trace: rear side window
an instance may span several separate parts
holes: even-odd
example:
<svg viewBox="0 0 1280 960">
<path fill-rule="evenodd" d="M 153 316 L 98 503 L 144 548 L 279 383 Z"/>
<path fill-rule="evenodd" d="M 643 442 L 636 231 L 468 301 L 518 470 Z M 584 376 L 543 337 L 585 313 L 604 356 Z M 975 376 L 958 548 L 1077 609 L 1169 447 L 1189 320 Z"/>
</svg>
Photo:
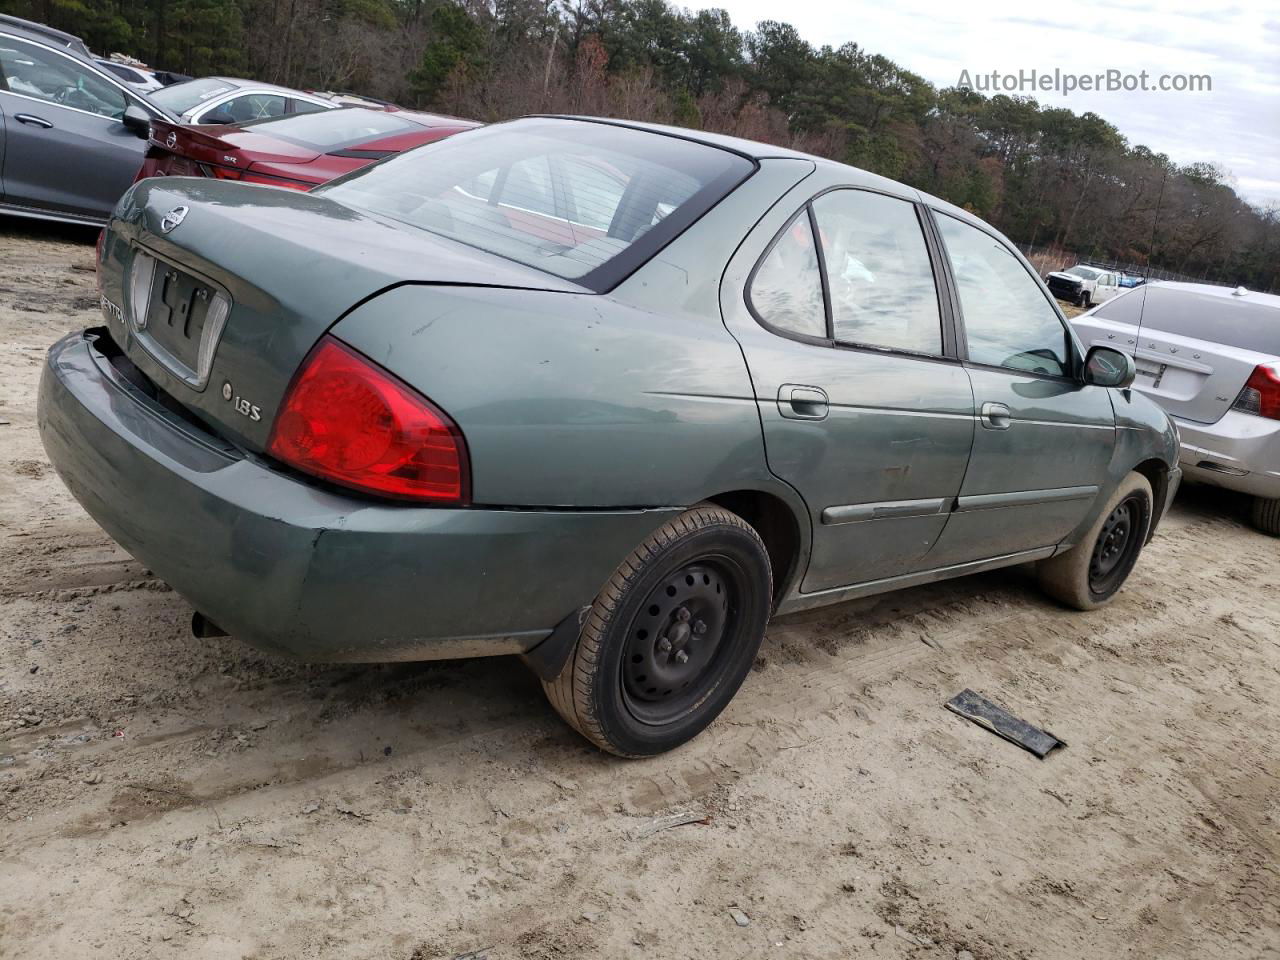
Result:
<svg viewBox="0 0 1280 960">
<path fill-rule="evenodd" d="M 308 114 L 318 112 L 329 112 L 329 108 L 311 101 L 294 98 L 288 98 L 287 102 L 289 114 Z"/>
<path fill-rule="evenodd" d="M 826 338 L 827 329 L 820 268 L 810 221 L 806 211 L 802 211 L 778 237 L 757 268 L 748 286 L 748 301 L 758 319 L 780 331 L 809 337 Z"/>
<path fill-rule="evenodd" d="M 960 299 L 970 361 L 982 364 L 1059 377 L 1069 376 L 1072 370 L 1071 342 L 1065 327 L 1038 284 L 1006 245 L 986 232 L 950 216 L 940 213 L 936 219 L 950 258 Z"/>
<path fill-rule="evenodd" d="M 904 200 L 862 190 L 838 190 L 818 196 L 812 203 L 824 255 L 829 287 L 834 338 L 839 342 L 938 355 L 942 353 L 941 316 L 930 258 L 914 205 Z"/>
<path fill-rule="evenodd" d="M 599 291 L 612 288 L 755 171 L 753 162 L 728 151 L 664 135 L 599 123 L 538 118 L 485 127 L 408 152 L 316 190 L 334 200 L 526 264 Z"/>
<path fill-rule="evenodd" d="M 235 123 L 239 123 L 283 115 L 285 111 L 285 98 L 279 95 L 258 93 L 246 95 L 232 99 L 215 108 L 216 113 L 229 115 Z M 209 114 L 204 114 L 204 118 L 208 118 Z"/>
</svg>

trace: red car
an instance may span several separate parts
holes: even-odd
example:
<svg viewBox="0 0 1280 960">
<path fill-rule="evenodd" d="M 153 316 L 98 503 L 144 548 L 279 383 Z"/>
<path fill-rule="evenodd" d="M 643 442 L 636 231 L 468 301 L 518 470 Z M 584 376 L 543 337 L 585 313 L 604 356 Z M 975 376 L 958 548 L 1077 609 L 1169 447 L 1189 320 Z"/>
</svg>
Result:
<svg viewBox="0 0 1280 960">
<path fill-rule="evenodd" d="M 137 179 L 153 176 L 207 176 L 306 190 L 385 157 L 479 126 L 474 122 L 455 118 L 401 110 L 388 111 L 349 107 L 301 114 L 293 114 L 233 125 L 184 125 L 158 120 L 152 122 L 147 154 Z"/>
</svg>

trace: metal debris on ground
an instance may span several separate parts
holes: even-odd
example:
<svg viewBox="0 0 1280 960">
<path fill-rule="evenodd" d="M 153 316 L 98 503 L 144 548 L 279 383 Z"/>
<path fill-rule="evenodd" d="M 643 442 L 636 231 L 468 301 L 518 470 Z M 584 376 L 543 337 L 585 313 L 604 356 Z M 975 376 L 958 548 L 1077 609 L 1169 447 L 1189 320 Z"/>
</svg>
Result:
<svg viewBox="0 0 1280 960">
<path fill-rule="evenodd" d="M 1024 721 L 1011 715 L 1002 708 L 969 689 L 965 689 L 945 704 L 947 709 L 980 725 L 1015 744 L 1042 758 L 1055 748 L 1066 744 L 1048 732 L 1032 726 Z"/>
<path fill-rule="evenodd" d="M 642 839 L 665 830 L 692 823 L 708 824 L 711 820 L 705 811 L 684 811 L 657 818 L 631 831 L 630 837 L 633 841 Z"/>
</svg>

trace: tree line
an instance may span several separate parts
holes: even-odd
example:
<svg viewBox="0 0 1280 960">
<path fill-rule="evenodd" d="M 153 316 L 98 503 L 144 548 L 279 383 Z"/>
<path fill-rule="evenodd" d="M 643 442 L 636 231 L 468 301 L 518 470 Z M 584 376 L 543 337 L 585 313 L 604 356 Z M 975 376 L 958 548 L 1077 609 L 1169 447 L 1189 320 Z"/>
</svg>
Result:
<svg viewBox="0 0 1280 960">
<path fill-rule="evenodd" d="M 0 9 L 77 33 L 97 52 L 122 52 L 161 68 L 196 75 L 235 74 L 301 88 L 350 91 L 490 122 L 529 113 L 582 113 L 672 123 L 777 143 L 852 164 L 928 191 L 980 215 L 1023 244 L 1060 248 L 1084 259 L 1118 260 L 1261 290 L 1280 289 L 1280 209 L 1254 207 L 1235 192 L 1228 172 L 1207 163 L 1183 164 L 1129 141 L 1099 115 L 1040 105 L 1033 99 L 935 87 L 915 73 L 854 43 L 816 48 L 788 24 L 768 20 L 744 31 L 722 9 L 688 10 L 657 0 L 0 0 Z"/>
</svg>

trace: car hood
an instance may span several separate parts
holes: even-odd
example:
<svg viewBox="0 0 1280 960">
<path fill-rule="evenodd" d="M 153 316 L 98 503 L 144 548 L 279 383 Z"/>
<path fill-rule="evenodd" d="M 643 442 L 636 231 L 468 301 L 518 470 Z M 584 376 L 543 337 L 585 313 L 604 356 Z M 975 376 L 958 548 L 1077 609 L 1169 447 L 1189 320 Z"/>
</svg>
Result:
<svg viewBox="0 0 1280 960">
<path fill-rule="evenodd" d="M 1047 276 L 1060 279 L 1064 279 L 1071 282 L 1082 283 L 1084 282 L 1084 278 L 1071 274 L 1059 271 L 1050 272 Z"/>
</svg>

